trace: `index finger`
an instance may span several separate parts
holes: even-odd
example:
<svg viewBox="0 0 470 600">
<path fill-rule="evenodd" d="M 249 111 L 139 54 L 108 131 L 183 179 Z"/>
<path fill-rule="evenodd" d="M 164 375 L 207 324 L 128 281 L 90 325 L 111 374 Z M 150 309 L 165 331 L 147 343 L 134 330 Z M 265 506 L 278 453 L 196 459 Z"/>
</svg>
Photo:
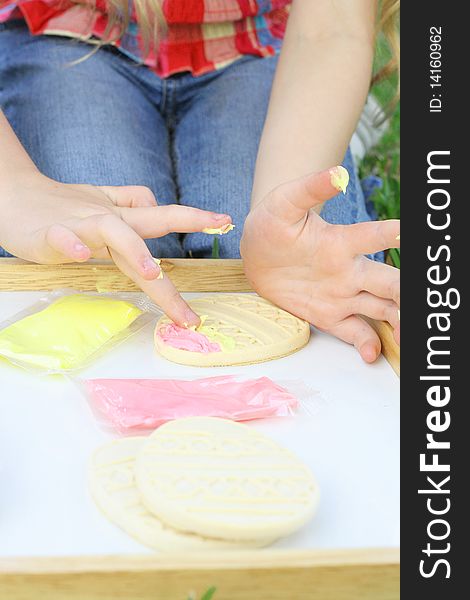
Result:
<svg viewBox="0 0 470 600">
<path fill-rule="evenodd" d="M 169 278 L 165 274 L 162 279 L 147 280 L 142 277 L 132 268 L 124 257 L 110 248 L 109 251 L 115 263 L 121 271 L 133 280 L 163 311 L 163 312 L 179 326 L 186 327 L 200 324 L 200 319 L 192 310 L 178 292 Z"/>
<path fill-rule="evenodd" d="M 121 208 L 120 213 L 123 220 L 136 232 L 143 238 L 161 237 L 171 232 L 186 233 L 199 232 L 206 228 L 217 228 L 231 224 L 231 217 L 226 214 L 221 214 L 181 205 L 168 205 L 161 206 L 138 208 Z"/>
</svg>

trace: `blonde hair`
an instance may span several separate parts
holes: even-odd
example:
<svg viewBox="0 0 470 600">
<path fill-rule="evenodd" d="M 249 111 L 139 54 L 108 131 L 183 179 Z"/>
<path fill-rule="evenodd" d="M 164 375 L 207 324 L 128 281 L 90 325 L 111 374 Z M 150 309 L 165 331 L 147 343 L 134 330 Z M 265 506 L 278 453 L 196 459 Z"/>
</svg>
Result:
<svg viewBox="0 0 470 600">
<path fill-rule="evenodd" d="M 373 76 L 372 85 L 389 78 L 396 73 L 397 75 L 397 89 L 393 104 L 396 104 L 399 98 L 400 87 L 399 78 L 400 56 L 399 29 L 398 30 L 399 20 L 400 0 L 382 0 L 377 25 L 377 35 L 383 34 L 391 53 L 391 57 L 387 63 Z"/>
<path fill-rule="evenodd" d="M 161 0 L 133 0 L 133 4 L 135 8 L 137 20 L 140 28 L 143 45 L 144 55 L 147 54 L 152 45 L 156 45 L 159 35 L 165 28 L 166 24 L 161 5 Z M 106 33 L 109 36 L 117 25 L 118 33 L 116 39 L 118 39 L 124 34 L 128 27 L 130 18 L 131 17 L 129 8 L 130 4 L 127 0 L 107 0 L 108 8 L 108 23 Z"/>
<path fill-rule="evenodd" d="M 144 59 L 152 47 L 156 47 L 158 39 L 163 31 L 166 29 L 166 22 L 161 5 L 163 0 L 133 0 L 132 4 L 135 8 L 136 15 L 139 26 L 142 39 Z M 107 25 L 105 30 L 101 39 L 87 41 L 97 46 L 96 50 L 105 45 L 116 43 L 123 36 L 127 29 L 132 15 L 130 10 L 131 4 L 128 0 L 106 0 Z M 93 19 L 96 14 L 96 0 L 72 0 L 79 5 L 88 5 L 90 12 L 90 19 Z M 85 60 L 90 55 L 86 55 Z"/>
</svg>

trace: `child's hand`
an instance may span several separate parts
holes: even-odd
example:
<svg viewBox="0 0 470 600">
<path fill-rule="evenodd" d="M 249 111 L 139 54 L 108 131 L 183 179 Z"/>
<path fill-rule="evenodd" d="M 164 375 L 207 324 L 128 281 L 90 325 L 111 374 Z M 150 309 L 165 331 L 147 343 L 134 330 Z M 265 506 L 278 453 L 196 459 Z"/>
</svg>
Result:
<svg viewBox="0 0 470 600">
<path fill-rule="evenodd" d="M 400 301 L 399 270 L 388 265 L 375 262 L 363 256 L 393 247 L 399 247 L 399 221 L 368 222 L 350 225 L 329 225 L 312 208 L 321 204 L 338 193 L 331 183 L 330 171 L 326 171 L 281 185 L 266 196 L 250 213 L 245 223 L 241 246 L 241 250 L 246 274 L 253 287 L 260 295 L 317 327 L 355 346 L 365 361 L 373 362 L 380 353 L 381 345 L 378 335 L 359 315 L 365 315 L 374 319 L 388 321 L 394 329 L 395 340 L 399 343 L 399 305 Z"/>
<path fill-rule="evenodd" d="M 200 321 L 179 294 L 168 277 L 159 280 L 160 269 L 155 263 L 143 239 L 163 236 L 170 232 L 196 232 L 206 228 L 216 228 L 231 222 L 230 217 L 179 205 L 159 206 L 153 194 L 148 188 L 137 186 L 115 187 L 61 184 L 33 171 L 1 191 L 2 217 L 0 221 L 0 244 L 11 253 L 21 258 L 39 263 L 51 264 L 86 261 L 91 257 L 112 258 L 121 271 L 128 276 L 161 307 L 164 312 L 179 325 L 197 325 Z"/>
</svg>

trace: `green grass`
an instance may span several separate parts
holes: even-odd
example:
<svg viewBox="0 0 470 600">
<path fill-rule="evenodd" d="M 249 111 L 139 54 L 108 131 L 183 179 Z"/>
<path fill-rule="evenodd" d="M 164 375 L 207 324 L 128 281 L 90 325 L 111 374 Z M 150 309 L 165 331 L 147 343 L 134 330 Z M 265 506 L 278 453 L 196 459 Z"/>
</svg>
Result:
<svg viewBox="0 0 470 600">
<path fill-rule="evenodd" d="M 212 258 L 218 259 L 219 257 L 220 259 L 219 248 L 219 242 L 218 235 L 214 235 L 213 239 L 212 254 Z"/>
<path fill-rule="evenodd" d="M 389 118 L 389 127 L 380 141 L 363 160 L 359 166 L 359 173 L 361 178 L 371 175 L 375 175 L 381 178 L 383 183 L 382 188 L 376 190 L 371 198 L 374 203 L 379 219 L 391 219 L 400 218 L 400 106 L 398 102 Z M 385 109 L 389 108 L 394 96 L 397 84 L 396 80 L 381 82 L 375 86 L 372 92 Z M 377 49 L 376 64 L 380 65 L 387 61 L 389 56 L 387 48 L 383 40 L 380 40 Z M 390 250 L 389 256 L 395 266 L 400 267 L 400 250 Z"/>
<path fill-rule="evenodd" d="M 376 175 L 382 179 L 383 183 L 382 188 L 376 190 L 372 197 L 379 219 L 400 218 L 400 150 L 399 146 L 400 132 L 400 107 L 398 104 L 390 118 L 390 126 L 377 146 L 372 149 L 359 166 L 359 171 L 361 178 L 370 175 Z M 375 94 L 385 107 L 387 101 L 380 100 L 379 94 Z"/>
<path fill-rule="evenodd" d="M 213 597 L 215 593 L 216 589 L 215 587 L 212 587 L 208 589 L 201 598 L 201 600 L 211 600 Z"/>
<path fill-rule="evenodd" d="M 200 600 L 212 600 L 214 595 L 216 591 L 216 589 L 213 585 L 212 587 L 208 588 L 205 593 L 201 596 Z M 195 600 L 194 596 L 189 596 L 187 600 Z"/>
</svg>

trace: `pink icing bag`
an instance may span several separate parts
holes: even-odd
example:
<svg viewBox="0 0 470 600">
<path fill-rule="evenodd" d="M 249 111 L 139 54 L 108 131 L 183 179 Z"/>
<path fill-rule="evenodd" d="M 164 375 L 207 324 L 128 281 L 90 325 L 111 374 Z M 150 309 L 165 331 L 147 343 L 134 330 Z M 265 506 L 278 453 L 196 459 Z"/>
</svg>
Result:
<svg viewBox="0 0 470 600">
<path fill-rule="evenodd" d="M 278 416 L 291 416 L 298 405 L 298 401 L 290 392 L 266 377 L 256 379 L 242 380 L 233 375 L 191 380 L 139 379 L 90 379 L 81 382 L 93 412 L 101 423 L 122 433 L 130 433 L 142 430 L 154 429 L 168 421 L 189 416 L 211 416 L 241 421 Z"/>
</svg>

